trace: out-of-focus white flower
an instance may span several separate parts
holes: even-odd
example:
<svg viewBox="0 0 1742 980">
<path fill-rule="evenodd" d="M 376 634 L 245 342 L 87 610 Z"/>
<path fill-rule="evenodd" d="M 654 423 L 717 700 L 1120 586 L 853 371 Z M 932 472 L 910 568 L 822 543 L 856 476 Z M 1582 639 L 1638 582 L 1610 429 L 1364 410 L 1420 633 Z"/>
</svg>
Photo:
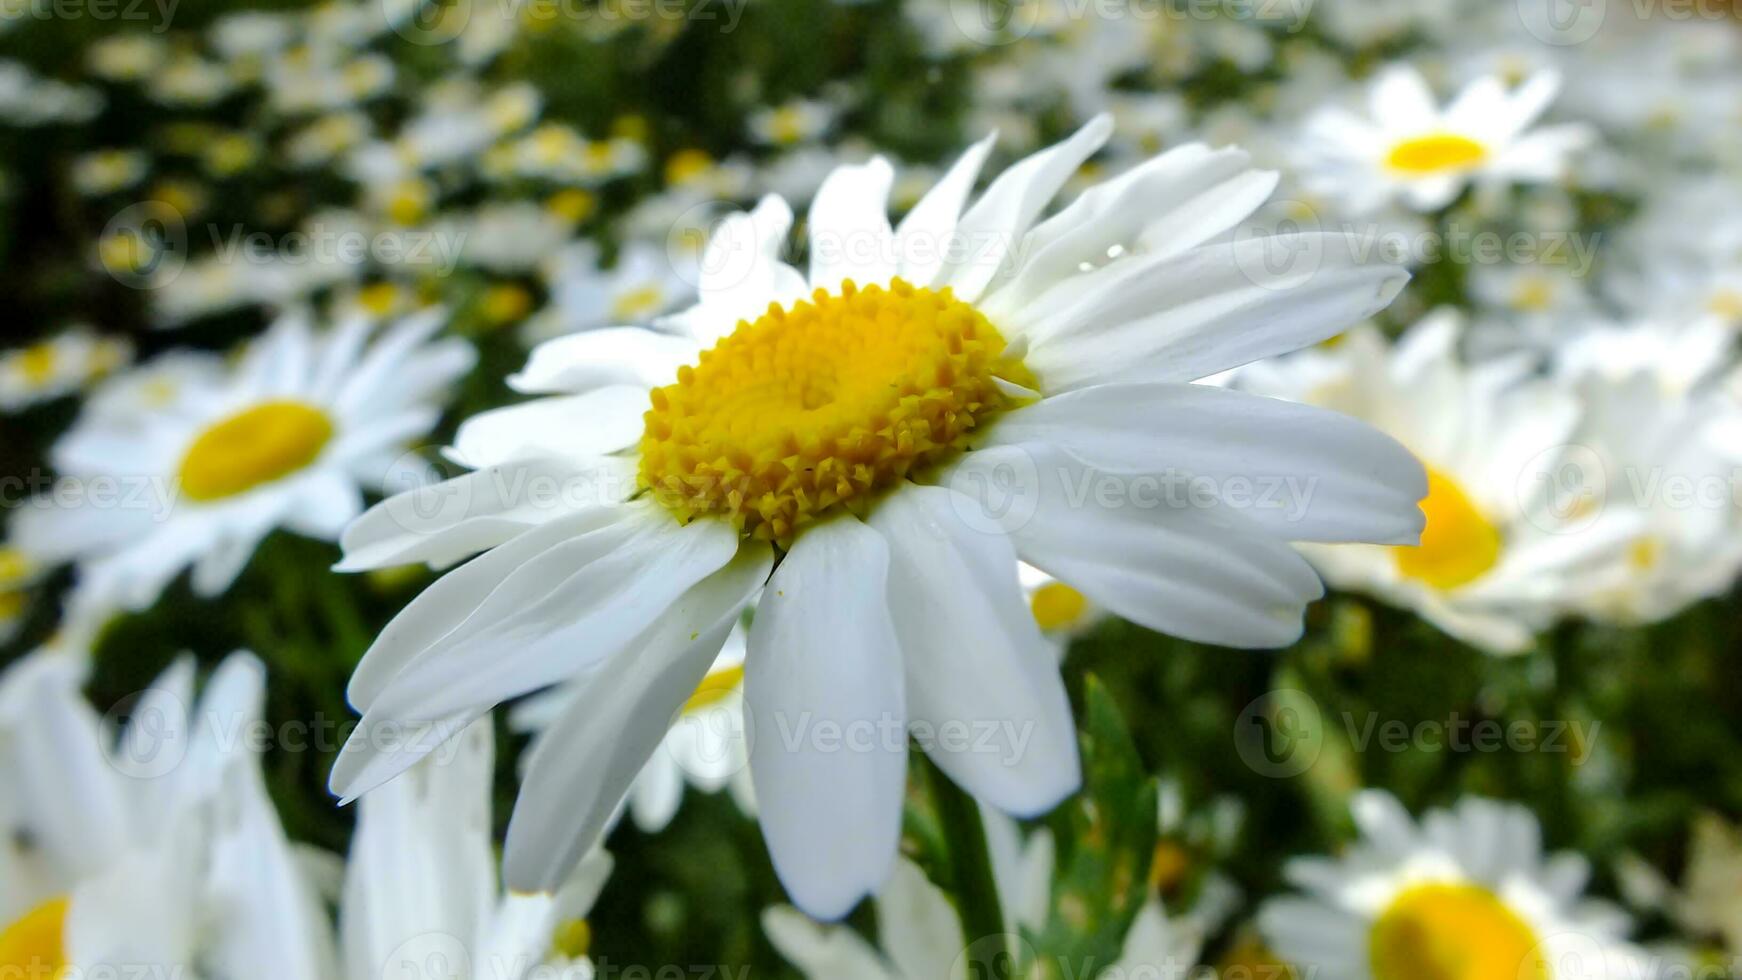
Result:
<svg viewBox="0 0 1742 980">
<path fill-rule="evenodd" d="M 132 356 L 132 345 L 123 339 L 99 336 L 87 327 L 75 326 L 28 347 L 0 352 L 0 412 L 15 412 L 33 405 L 79 391 L 126 364 Z"/>
<path fill-rule="evenodd" d="M 9 60 L 0 60 L 0 119 L 18 126 L 38 126 L 61 122 L 72 123 L 84 122 L 96 115 L 103 105 L 102 97 L 92 89 L 68 85 L 55 80 L 38 78 L 23 65 Z"/>
<path fill-rule="evenodd" d="M 86 63 L 93 75 L 106 80 L 136 82 L 156 71 L 163 65 L 169 54 L 168 44 L 163 37 L 143 32 L 131 32 L 111 35 L 94 41 L 86 50 Z"/>
<path fill-rule="evenodd" d="M 199 370 L 181 377 L 184 386 L 164 408 L 143 417 L 117 417 L 105 395 L 51 451 L 64 486 L 20 512 L 12 525 L 15 543 L 45 562 L 78 561 L 82 588 L 121 606 L 142 609 L 183 569 L 193 566 L 193 587 L 204 596 L 226 590 L 267 533 L 281 527 L 331 541 L 362 508 L 362 488 L 379 486 L 395 457 L 436 423 L 454 380 L 471 368 L 475 354 L 462 340 L 432 341 L 446 314 L 434 309 L 399 322 L 377 334 L 373 320 L 359 315 L 317 335 L 305 313 L 288 314 L 248 348 L 234 368 L 215 382 Z"/>
<path fill-rule="evenodd" d="M 652 754 L 634 781 L 623 803 L 638 829 L 651 834 L 666 828 L 681 806 L 686 784 L 710 794 L 726 789 L 743 812 L 754 813 L 755 801 L 749 770 L 749 745 L 743 719 L 743 680 L 747 635 L 742 623 L 733 630 L 709 671 L 677 714 L 659 749 Z M 568 707 L 570 693 L 560 686 L 530 697 L 516 707 L 511 717 L 516 729 L 537 733 L 551 726 Z"/>
<path fill-rule="evenodd" d="M 411 964 L 437 963 L 461 976 L 515 980 L 531 977 L 591 978 L 589 913 L 613 866 L 609 854 L 599 850 L 588 855 L 560 888 L 544 893 L 505 893 L 499 885 L 492 845 L 491 792 L 495 758 L 488 719 L 472 725 L 449 746 L 362 803 L 344 877 L 340 921 L 342 976 L 350 980 L 377 980 Z"/>
<path fill-rule="evenodd" d="M 143 180 L 149 170 L 149 160 L 142 151 L 130 149 L 106 149 L 83 154 L 73 161 L 71 176 L 75 189 L 87 196 L 100 196 L 131 187 Z"/>
<path fill-rule="evenodd" d="M 620 251 L 616 264 L 609 269 L 599 268 L 599 250 L 590 242 L 576 242 L 549 259 L 543 271 L 551 302 L 526 324 L 523 337 L 530 342 L 540 342 L 565 334 L 606 326 L 648 322 L 673 310 L 694 297 L 697 272 L 694 266 L 676 267 L 668 251 L 652 243 L 630 242 Z"/>
<path fill-rule="evenodd" d="M 462 262 L 498 273 L 519 273 L 534 269 L 560 250 L 573 236 L 573 223 L 550 209 L 531 201 L 497 201 L 487 203 L 470 213 L 448 213 L 429 226 L 427 234 L 456 250 Z"/>
<path fill-rule="evenodd" d="M 1652 976 L 1650 958 L 1625 940 L 1631 922 L 1620 909 L 1583 895 L 1589 876 L 1589 863 L 1576 853 L 1543 854 L 1539 821 L 1522 806 L 1467 796 L 1452 809 L 1429 811 L 1418 824 L 1390 794 L 1370 790 L 1356 796 L 1352 809 L 1361 835 L 1341 857 L 1299 858 L 1288 863 L 1286 875 L 1306 896 L 1271 898 L 1261 908 L 1259 924 L 1271 949 L 1303 970 L 1322 970 L 1327 976 L 1403 980 L 1440 976 L 1494 978 L 1557 977 L 1572 973 L 1595 980 L 1631 980 Z"/>
<path fill-rule="evenodd" d="M 1417 324 L 1393 346 L 1368 327 L 1352 331 L 1339 345 L 1248 368 L 1239 376 L 1241 388 L 1331 408 L 1366 420 L 1398 439 L 1421 459 L 1429 471 L 1429 494 L 1421 504 L 1427 523 L 1418 546 L 1302 545 L 1303 551 L 1334 587 L 1365 592 L 1418 613 L 1455 636 L 1495 652 L 1517 652 L 1572 602 L 1586 572 L 1603 557 L 1624 552 L 1627 529 L 1619 524 L 1577 531 L 1593 503 L 1570 498 L 1556 482 L 1580 417 L 1580 402 L 1566 384 L 1528 377 L 1529 362 L 1512 359 L 1465 365 L 1456 351 L 1464 327 L 1458 314 L 1442 310 Z"/>
<path fill-rule="evenodd" d="M 1470 184 L 1553 182 L 1565 174 L 1571 154 L 1592 140 L 1592 130 L 1578 123 L 1531 129 L 1559 91 L 1560 76 L 1542 71 L 1511 92 L 1497 78 L 1478 78 L 1442 111 L 1423 77 L 1412 67 L 1397 64 L 1381 72 L 1370 87 L 1368 116 L 1337 106 L 1326 106 L 1309 118 L 1303 130 L 1299 155 L 1304 186 L 1342 201 L 1355 213 L 1366 214 L 1397 198 L 1418 210 L 1433 211 L 1447 206 Z"/>
<path fill-rule="evenodd" d="M 1668 618 L 1693 602 L 1724 593 L 1742 569 L 1742 503 L 1738 502 L 1736 480 L 1742 449 L 1730 435 L 1742 429 L 1742 408 L 1717 382 L 1735 362 L 1735 334 L 1725 322 L 1711 317 L 1673 330 L 1659 323 L 1597 327 L 1567 341 L 1556 353 L 1555 370 L 1583 398 L 1584 419 L 1571 441 L 1586 459 L 1599 508 L 1587 533 L 1603 537 L 1612 526 L 1628 546 L 1586 572 L 1596 582 L 1576 603 L 1577 612 L 1592 619 L 1632 625 Z"/>
<path fill-rule="evenodd" d="M 321 910 L 280 827 L 249 740 L 238 734 L 261 722 L 265 668 L 249 654 L 237 653 L 220 665 L 196 703 L 192 658 L 178 661 L 130 706 L 130 722 L 119 730 L 84 702 L 82 658 L 43 649 L 0 673 L 0 777 L 7 789 L 0 801 L 0 967 L 29 976 L 92 975 L 145 969 L 165 974 L 250 975 L 269 962 L 276 978 L 311 980 L 331 976 L 331 948 Z"/>
<path fill-rule="evenodd" d="M 749 119 L 750 135 L 759 143 L 783 147 L 791 147 L 818 140 L 831 128 L 838 113 L 834 107 L 816 100 L 798 99 L 776 106 L 765 107 L 752 112 Z"/>
</svg>

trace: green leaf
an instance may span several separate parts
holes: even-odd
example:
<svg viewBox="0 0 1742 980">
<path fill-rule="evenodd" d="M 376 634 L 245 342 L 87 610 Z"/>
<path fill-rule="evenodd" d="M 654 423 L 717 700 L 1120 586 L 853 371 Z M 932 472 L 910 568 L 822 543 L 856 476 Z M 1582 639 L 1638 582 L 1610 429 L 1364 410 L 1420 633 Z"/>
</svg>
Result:
<svg viewBox="0 0 1742 980">
<path fill-rule="evenodd" d="M 1143 767 L 1127 727 L 1106 687 L 1093 674 L 1085 677 L 1080 739 L 1084 781 L 1082 790 L 1046 819 L 1057 845 L 1057 860 L 1047 921 L 1042 931 L 1024 936 L 1037 958 L 1027 976 L 1084 978 L 1095 976 L 1119 960 L 1125 936 L 1147 893 L 1147 877 L 1156 842 L 1156 786 Z"/>
</svg>

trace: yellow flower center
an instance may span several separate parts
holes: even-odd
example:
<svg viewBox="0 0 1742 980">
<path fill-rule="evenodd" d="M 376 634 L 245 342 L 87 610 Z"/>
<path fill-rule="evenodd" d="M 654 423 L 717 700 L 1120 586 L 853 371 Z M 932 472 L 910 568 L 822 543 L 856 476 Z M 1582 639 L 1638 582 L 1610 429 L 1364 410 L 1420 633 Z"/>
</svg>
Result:
<svg viewBox="0 0 1742 980">
<path fill-rule="evenodd" d="M 27 602 L 27 597 L 23 592 L 15 591 L 0 591 L 0 624 L 8 628 L 16 624 L 23 616 Z M 0 640 L 7 638 L 4 633 L 0 633 Z"/>
<path fill-rule="evenodd" d="M 323 410 L 301 402 L 283 400 L 260 403 L 214 424 L 197 436 L 181 461 L 179 476 L 182 494 L 195 501 L 211 501 L 233 496 L 282 478 L 314 463 L 334 433 L 332 421 Z"/>
<path fill-rule="evenodd" d="M 1513 291 L 1512 298 L 1513 307 L 1522 312 L 1544 312 L 1552 307 L 1554 299 L 1554 290 L 1552 284 L 1540 277 L 1526 277 L 1518 282 Z"/>
<path fill-rule="evenodd" d="M 1710 312 L 1725 319 L 1732 320 L 1742 319 L 1742 290 L 1728 289 L 1719 289 L 1711 297 L 1707 306 Z"/>
<path fill-rule="evenodd" d="M 1449 133 L 1439 133 L 1404 140 L 1393 146 L 1385 162 L 1390 169 L 1410 175 L 1423 176 L 1474 168 L 1487 158 L 1488 152 L 1485 146 L 1465 136 Z"/>
<path fill-rule="evenodd" d="M 0 932 L 0 976 L 13 976 L 51 980 L 60 976 L 67 966 L 64 944 L 65 923 L 70 904 L 69 898 L 59 897 L 42 903 Z"/>
<path fill-rule="evenodd" d="M 1452 590 L 1480 578 L 1498 562 L 1502 544 L 1501 533 L 1476 507 L 1458 484 L 1430 467 L 1428 471 L 1429 493 L 1420 505 L 1426 519 L 1419 546 L 1394 546 L 1393 553 L 1399 573 L 1440 590 Z"/>
<path fill-rule="evenodd" d="M 914 471 L 961 452 L 975 428 L 1016 403 L 995 382 L 998 377 L 1033 384 L 1020 362 L 1005 357 L 1006 341 L 983 315 L 945 290 L 918 289 L 898 279 L 888 287 L 844 285 L 837 296 L 821 290 L 785 309 L 773 304 L 754 322 L 744 321 L 693 366 L 680 369 L 677 383 L 654 390 L 641 443 L 640 483 L 682 522 L 705 514 L 730 520 L 746 534 L 787 544 L 802 526 L 840 508 L 858 508 Z"/>
<path fill-rule="evenodd" d="M 1636 539 L 1628 548 L 1628 560 L 1633 569 L 1640 572 L 1647 572 L 1656 567 L 1662 557 L 1663 545 L 1659 539 L 1650 535 L 1645 535 Z"/>
<path fill-rule="evenodd" d="M 554 194 L 545 201 L 546 210 L 561 219 L 571 223 L 579 223 L 592 215 L 597 209 L 597 198 L 588 191 L 577 189 L 568 189 Z"/>
<path fill-rule="evenodd" d="M 533 297 L 523 286 L 507 283 L 492 286 L 484 293 L 480 305 L 480 310 L 484 318 L 493 325 L 501 325 L 517 321 L 525 317 L 532 309 Z"/>
<path fill-rule="evenodd" d="M 24 349 L 18 356 L 18 361 L 21 372 L 27 380 L 33 384 L 41 385 L 52 379 L 56 371 L 58 360 L 56 348 L 52 341 L 45 341 Z"/>
<path fill-rule="evenodd" d="M 617 321 L 630 322 L 656 315 L 665 303 L 665 293 L 658 284 L 645 284 L 625 290 L 614 298 L 611 308 L 612 315 Z"/>
<path fill-rule="evenodd" d="M 1369 936 L 1369 953 L 1375 980 L 1549 980 L 1549 968 L 1537 938 L 1529 926 L 1487 889 L 1466 884 L 1432 884 L 1412 888 L 1397 896 L 1375 923 Z"/>
<path fill-rule="evenodd" d="M 552 952 L 563 959 L 573 960 L 586 957 L 590 950 L 592 934 L 589 923 L 584 919 L 577 918 L 559 924 L 554 931 L 552 938 Z"/>
<path fill-rule="evenodd" d="M 1054 581 L 1042 585 L 1035 590 L 1030 599 L 1031 611 L 1036 622 L 1043 631 L 1066 630 L 1080 624 L 1088 609 L 1088 602 L 1085 596 L 1075 588 L 1064 583 Z"/>
<path fill-rule="evenodd" d="M 690 148 L 677 151 L 665 162 L 664 173 L 666 184 L 674 186 L 682 185 L 705 174 L 712 169 L 714 162 L 710 155 L 699 149 Z"/>
<path fill-rule="evenodd" d="M 9 586 L 23 581 L 30 573 L 32 566 L 30 559 L 21 551 L 14 548 L 0 547 L 0 587 Z"/>
<path fill-rule="evenodd" d="M 706 676 L 682 708 L 684 714 L 716 704 L 723 700 L 741 685 L 745 670 L 741 664 L 712 671 Z"/>
<path fill-rule="evenodd" d="M 382 281 L 365 286 L 358 291 L 356 299 L 359 306 L 369 313 L 376 316 L 385 316 L 399 308 L 405 298 L 405 293 L 401 286 L 394 282 Z"/>
</svg>

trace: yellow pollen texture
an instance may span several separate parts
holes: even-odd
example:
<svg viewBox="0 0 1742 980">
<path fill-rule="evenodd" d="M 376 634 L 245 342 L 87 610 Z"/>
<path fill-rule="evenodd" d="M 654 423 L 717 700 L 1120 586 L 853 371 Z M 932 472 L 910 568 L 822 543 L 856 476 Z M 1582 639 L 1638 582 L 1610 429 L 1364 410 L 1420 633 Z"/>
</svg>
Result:
<svg viewBox="0 0 1742 980">
<path fill-rule="evenodd" d="M 1532 929 L 1499 899 L 1485 888 L 1464 884 L 1435 884 L 1413 887 L 1398 896 L 1373 925 L 1368 943 L 1374 980 L 1547 980 L 1550 974 L 1543 951 Z"/>
<path fill-rule="evenodd" d="M 1403 140 L 1393 147 L 1387 158 L 1387 165 L 1393 170 L 1414 175 L 1429 175 L 1471 168 L 1483 162 L 1487 156 L 1487 149 L 1481 144 L 1467 137 L 1450 133 L 1440 133 Z"/>
<path fill-rule="evenodd" d="M 681 369 L 676 383 L 653 391 L 641 446 L 640 484 L 682 522 L 705 515 L 730 520 L 747 535 L 787 544 L 801 527 L 841 508 L 857 508 L 919 468 L 945 460 L 965 448 L 974 429 L 1018 403 L 997 386 L 995 377 L 1031 387 L 1033 380 L 1018 361 L 1005 357 L 1006 341 L 983 315 L 945 290 L 918 289 L 898 279 L 888 287 L 857 288 L 849 280 L 836 296 L 820 290 L 786 310 L 774 304 L 755 322 L 743 321 L 693 366 Z"/>
<path fill-rule="evenodd" d="M 182 493 L 191 500 L 210 501 L 236 495 L 296 472 L 314 462 L 333 435 L 333 424 L 325 412 L 313 406 L 293 400 L 263 402 L 222 420 L 203 431 L 194 441 L 181 461 L 179 476 Z"/>
</svg>

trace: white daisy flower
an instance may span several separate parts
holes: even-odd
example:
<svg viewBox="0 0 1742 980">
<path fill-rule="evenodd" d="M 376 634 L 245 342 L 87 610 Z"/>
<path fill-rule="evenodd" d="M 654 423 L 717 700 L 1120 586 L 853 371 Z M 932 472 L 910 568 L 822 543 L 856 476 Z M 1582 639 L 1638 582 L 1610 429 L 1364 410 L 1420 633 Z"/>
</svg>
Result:
<svg viewBox="0 0 1742 980">
<path fill-rule="evenodd" d="M 123 339 L 99 336 L 86 327 L 77 325 L 29 347 L 0 352 L 0 411 L 9 413 L 76 392 L 125 365 L 132 356 L 132 345 Z"/>
<path fill-rule="evenodd" d="M 1066 141 L 1013 165 L 964 208 L 991 139 L 978 143 L 895 228 L 884 211 L 894 169 L 883 159 L 834 171 L 811 206 L 809 277 L 777 258 L 793 216 L 778 198 L 724 221 L 704 256 L 699 303 L 648 329 L 589 330 L 541 345 L 512 385 L 553 396 L 476 416 L 462 426 L 450 455 L 477 472 L 382 503 L 345 532 L 345 571 L 483 555 L 440 580 L 393 621 L 359 666 L 348 693 L 364 724 L 403 723 L 435 740 L 501 701 L 570 680 L 576 696 L 534 753 L 507 840 L 507 879 L 512 888 L 550 888 L 594 841 L 749 603 L 762 596 L 749 636 L 744 693 L 754 786 L 775 867 L 798 905 L 817 916 L 839 917 L 887 878 L 898 841 L 910 729 L 925 737 L 939 768 L 978 797 L 1019 816 L 1046 812 L 1079 784 L 1073 724 L 1054 656 L 1022 600 L 1018 558 L 1066 579 L 1110 611 L 1188 638 L 1239 646 L 1283 646 L 1300 635 L 1302 610 L 1322 589 L 1288 540 L 1415 541 L 1425 485 L 1419 464 L 1391 439 L 1339 415 L 1190 382 L 1325 338 L 1390 302 L 1407 278 L 1400 268 L 1358 261 L 1348 241 L 1331 235 L 1234 242 L 1223 237 L 1271 192 L 1276 175 L 1251 171 L 1243 152 L 1183 146 L 1093 190 L 1042 222 L 1046 204 L 1110 133 L 1100 118 Z M 391 779 L 419 756 L 352 738 L 334 768 L 333 788 L 352 797 Z M 1076 496 L 1083 481 L 1152 489 L 1187 473 L 1206 491 L 1190 506 L 1108 506 Z M 1312 505 L 1292 514 L 1215 493 L 1290 474 L 1313 481 Z M 964 723 L 1031 732 L 1022 749 L 958 751 Z M 1010 488 L 1020 513 L 971 495 Z M 1314 257 L 1280 271 L 1263 257 Z"/>
<path fill-rule="evenodd" d="M 53 79 L 37 77 L 24 65 L 14 61 L 0 59 L 0 120 L 19 126 L 38 126 L 56 123 L 81 123 L 89 120 L 99 112 L 104 104 L 102 96 L 92 88 L 68 85 Z"/>
<path fill-rule="evenodd" d="M 245 976 L 270 961 L 275 976 L 298 980 L 328 977 L 324 914 L 306 885 L 268 797 L 256 757 L 244 751 L 245 733 L 260 722 L 265 668 L 251 656 L 237 653 L 217 669 L 196 706 L 192 660 L 179 661 L 131 706 L 132 722 L 119 731 L 84 702 L 79 659 L 42 650 L 0 674 L 0 777 L 8 788 L 0 809 L 0 970 L 23 976 L 89 976 L 144 968 L 199 977 Z"/>
<path fill-rule="evenodd" d="M 491 798 L 494 752 L 488 719 L 473 725 L 448 748 L 362 802 L 345 874 L 339 918 L 343 975 L 347 980 L 376 980 L 402 970 L 405 964 L 442 963 L 443 975 L 488 980 L 558 977 L 586 980 L 594 974 L 587 956 L 591 934 L 586 917 L 613 868 L 609 853 L 590 853 L 555 894 L 504 893 L 499 885 L 492 841 Z"/>
<path fill-rule="evenodd" d="M 623 247 L 611 269 L 601 268 L 598 246 L 590 241 L 578 241 L 559 251 L 544 264 L 543 274 L 550 296 L 549 303 L 523 328 L 524 339 L 536 343 L 567 334 L 613 325 L 648 322 L 694 300 L 698 270 L 688 261 L 674 262 L 667 250 L 648 242 L 630 242 Z"/>
<path fill-rule="evenodd" d="M 12 525 L 15 543 L 46 562 L 77 561 L 83 588 L 128 608 L 144 608 L 184 569 L 192 566 L 195 592 L 211 597 L 227 589 L 265 535 L 280 527 L 330 541 L 361 510 L 364 487 L 378 488 L 394 459 L 436 423 L 452 382 L 472 368 L 474 351 L 461 340 L 431 341 L 445 317 L 439 309 L 402 320 L 375 336 L 374 321 L 358 316 L 317 334 L 305 313 L 288 314 L 246 350 L 237 365 L 215 383 L 204 377 L 173 394 L 164 409 L 143 417 L 125 417 L 104 408 L 89 410 L 51 452 L 63 484 L 25 508 Z"/>
<path fill-rule="evenodd" d="M 1742 406 L 1714 383 L 1734 360 L 1734 334 L 1728 325 L 1713 317 L 1674 331 L 1655 324 L 1593 329 L 1558 350 L 1555 370 L 1578 390 L 1586 409 L 1573 442 L 1597 465 L 1601 507 L 1590 533 L 1601 535 L 1612 525 L 1628 544 L 1591 573 L 1596 581 L 1577 603 L 1577 611 L 1593 620 L 1634 625 L 1666 619 L 1692 603 L 1724 593 L 1742 570 L 1742 519 L 1737 478 L 1742 446 L 1728 435 L 1742 431 Z"/>
<path fill-rule="evenodd" d="M 81 194 L 93 197 L 109 194 L 134 186 L 144 179 L 149 169 L 149 160 L 143 152 L 135 149 L 105 149 L 82 154 L 73 161 L 71 175 L 74 186 Z"/>
<path fill-rule="evenodd" d="M 1560 91 L 1559 75 L 1541 71 L 1510 93 L 1497 78 L 1478 78 L 1442 111 L 1423 77 L 1407 64 L 1386 68 L 1371 85 L 1367 118 L 1342 107 L 1324 107 L 1307 120 L 1300 150 L 1303 183 L 1309 190 L 1342 200 L 1354 213 L 1371 213 L 1396 198 L 1418 211 L 1435 211 L 1448 205 L 1470 184 L 1540 183 L 1556 181 L 1565 173 L 1570 155 L 1591 141 L 1591 130 L 1575 124 L 1530 129 Z"/>
<path fill-rule="evenodd" d="M 1634 980 L 1652 975 L 1645 955 L 1627 944 L 1628 918 L 1617 908 L 1582 895 L 1589 876 L 1588 862 L 1574 853 L 1543 854 L 1539 822 L 1522 806 L 1475 798 L 1463 798 L 1454 809 L 1429 811 L 1419 825 L 1390 794 L 1371 790 L 1357 796 L 1352 809 L 1362 838 L 1340 857 L 1295 859 L 1286 868 L 1287 877 L 1308 895 L 1270 899 L 1262 907 L 1258 921 L 1270 948 L 1297 966 L 1347 980 L 1419 980 L 1426 977 L 1455 977 L 1466 980 L 1572 977 Z"/>
<path fill-rule="evenodd" d="M 1372 422 L 1410 448 L 1427 467 L 1429 492 L 1422 506 L 1427 522 L 1419 545 L 1386 548 L 1355 545 L 1303 545 L 1303 550 L 1333 587 L 1367 593 L 1414 612 L 1462 640 L 1495 652 L 1519 651 L 1577 595 L 1585 573 L 1603 558 L 1624 550 L 1624 528 L 1584 529 L 1591 502 L 1557 481 L 1582 459 L 1572 444 L 1581 404 L 1569 387 L 1552 380 L 1529 380 L 1526 360 L 1502 360 L 1466 366 L 1455 353 L 1464 324 L 1454 311 L 1442 311 L 1423 319 L 1393 346 L 1369 327 L 1352 331 L 1340 345 L 1249 368 L 1239 378 L 1244 389 L 1335 409 Z"/>
<path fill-rule="evenodd" d="M 648 759 L 623 802 L 638 829 L 646 833 L 657 833 L 667 827 L 680 808 L 686 784 L 710 794 L 728 789 L 737 804 L 745 813 L 754 813 L 754 793 L 749 774 L 749 744 L 744 730 L 743 685 L 747 632 L 741 624 L 734 629 L 697 688 L 681 706 L 659 748 Z M 541 733 L 555 724 L 567 710 L 572 696 L 568 688 L 560 686 L 525 699 L 511 712 L 511 722 L 518 731 Z"/>
<path fill-rule="evenodd" d="M 773 146 L 789 147 L 818 140 L 830 129 L 839 111 L 826 103 L 814 100 L 798 99 L 776 106 L 763 107 L 753 112 L 749 119 L 750 136 L 757 142 Z"/>
</svg>

